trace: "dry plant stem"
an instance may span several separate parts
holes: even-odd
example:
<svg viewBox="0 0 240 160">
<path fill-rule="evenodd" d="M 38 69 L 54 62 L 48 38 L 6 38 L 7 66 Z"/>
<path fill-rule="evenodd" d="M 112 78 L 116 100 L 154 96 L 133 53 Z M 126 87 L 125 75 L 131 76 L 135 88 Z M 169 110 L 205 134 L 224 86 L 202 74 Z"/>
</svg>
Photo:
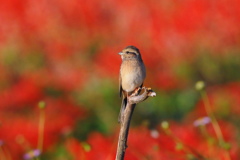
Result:
<svg viewBox="0 0 240 160">
<path fill-rule="evenodd" d="M 128 102 L 126 108 L 124 112 L 124 116 L 123 121 L 122 121 L 119 135 L 118 146 L 117 150 L 116 159 L 114 160 L 123 160 L 124 158 L 127 146 L 127 141 L 129 129 L 131 119 L 134 109 L 136 105 L 136 103 L 139 103 L 145 100 L 150 96 L 156 96 L 156 93 L 154 92 L 150 89 L 142 88 L 144 89 L 144 93 L 140 95 L 132 95 L 128 98 Z"/>
<path fill-rule="evenodd" d="M 121 124 L 120 135 L 119 133 L 118 147 L 116 156 L 116 160 L 123 160 L 124 158 L 127 146 L 127 141 L 129 129 L 131 119 L 134 109 L 136 105 L 137 104 L 132 104 L 128 103 L 125 110 L 124 115 L 124 119 L 122 123 Z"/>
</svg>

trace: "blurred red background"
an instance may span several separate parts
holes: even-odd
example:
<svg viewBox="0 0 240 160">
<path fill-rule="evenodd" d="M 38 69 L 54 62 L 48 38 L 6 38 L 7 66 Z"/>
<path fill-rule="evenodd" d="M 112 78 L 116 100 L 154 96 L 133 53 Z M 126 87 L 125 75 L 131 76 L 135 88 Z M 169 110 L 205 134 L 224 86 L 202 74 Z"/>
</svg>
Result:
<svg viewBox="0 0 240 160">
<path fill-rule="evenodd" d="M 117 119 L 121 101 L 118 94 L 118 77 L 121 60 L 117 53 L 128 45 L 136 45 L 140 50 L 147 69 L 146 86 L 151 87 L 157 92 L 157 97 L 149 99 L 138 105 L 133 117 L 129 138 L 129 145 L 126 155 L 126 160 L 166 159 L 176 160 L 189 159 L 197 159 L 236 160 L 240 158 L 239 120 L 240 90 L 240 60 L 239 56 L 240 48 L 240 1 L 236 0 L 169 0 L 151 1 L 137 0 L 120 1 L 108 0 L 103 1 L 63 0 L 54 1 L 10 0 L 6 1 L 0 0 L 0 128 L 0 159 L 6 160 L 19 159 L 34 159 L 36 149 L 41 150 L 40 158 L 58 160 L 62 159 L 87 160 L 112 160 L 115 156 L 119 127 Z M 210 101 L 212 113 L 216 118 L 223 134 L 223 141 L 219 140 L 214 129 L 214 123 L 206 124 L 202 127 L 192 125 L 195 120 L 205 116 L 210 116 L 206 113 L 204 101 L 194 86 L 199 79 L 206 83 L 206 92 Z M 45 121 L 43 133 L 39 133 L 39 123 L 41 119 Z M 43 150 L 38 148 L 39 139 L 43 135 Z M 39 109 L 38 102 L 46 102 L 46 109 Z M 162 121 L 168 121 L 169 128 L 160 128 Z"/>
</svg>

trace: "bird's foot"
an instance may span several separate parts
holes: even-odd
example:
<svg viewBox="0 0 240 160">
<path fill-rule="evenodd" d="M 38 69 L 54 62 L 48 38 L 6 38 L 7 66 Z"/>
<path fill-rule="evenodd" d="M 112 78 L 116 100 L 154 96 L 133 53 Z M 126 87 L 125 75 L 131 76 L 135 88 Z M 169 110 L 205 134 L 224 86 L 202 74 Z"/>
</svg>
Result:
<svg viewBox="0 0 240 160">
<path fill-rule="evenodd" d="M 142 89 L 143 88 L 139 87 L 137 88 L 136 88 L 132 94 L 131 95 L 131 96 L 135 96 L 139 95 Z"/>
<path fill-rule="evenodd" d="M 145 100 L 149 97 L 155 97 L 156 95 L 156 94 L 151 88 L 143 87 L 142 88 L 140 87 L 136 89 L 128 98 L 128 103 L 132 104 L 136 104 L 141 102 Z M 142 90 L 142 93 L 141 94 L 137 92 L 141 92 Z"/>
</svg>

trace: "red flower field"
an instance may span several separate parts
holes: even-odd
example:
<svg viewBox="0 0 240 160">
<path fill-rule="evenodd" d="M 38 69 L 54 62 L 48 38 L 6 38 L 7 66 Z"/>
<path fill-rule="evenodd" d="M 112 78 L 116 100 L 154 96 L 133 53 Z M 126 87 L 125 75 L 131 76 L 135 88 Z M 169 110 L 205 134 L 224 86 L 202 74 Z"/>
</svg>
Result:
<svg viewBox="0 0 240 160">
<path fill-rule="evenodd" d="M 118 92 L 118 78 L 121 59 L 117 53 L 129 45 L 136 45 L 140 50 L 148 72 L 144 85 L 153 89 L 157 94 L 155 98 L 150 98 L 137 106 L 132 119 L 125 160 L 236 160 L 240 159 L 240 129 L 239 125 L 240 119 L 240 24 L 240 0 L 220 0 L 216 1 L 202 0 L 162 0 L 158 1 L 130 0 L 117 1 L 111 0 L 101 1 L 65 0 L 53 1 L 41 0 L 37 1 L 29 0 L 1 0 L 0 7 L 0 154 L 0 160 L 19 160 L 23 159 L 54 160 L 114 160 L 116 152 L 119 129 L 118 116 L 121 100 Z"/>
</svg>

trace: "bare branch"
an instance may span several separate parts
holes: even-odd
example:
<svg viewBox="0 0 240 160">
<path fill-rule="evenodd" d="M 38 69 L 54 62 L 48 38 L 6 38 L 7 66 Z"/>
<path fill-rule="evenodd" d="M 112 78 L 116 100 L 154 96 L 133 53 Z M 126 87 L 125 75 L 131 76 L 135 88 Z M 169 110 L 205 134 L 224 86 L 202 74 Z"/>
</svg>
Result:
<svg viewBox="0 0 240 160">
<path fill-rule="evenodd" d="M 128 98 L 128 102 L 126 108 L 124 112 L 123 121 L 122 120 L 119 136 L 117 152 L 115 160 L 124 160 L 124 158 L 127 146 L 127 141 L 129 129 L 130 124 L 132 115 L 135 107 L 137 103 L 139 103 L 145 100 L 149 97 L 153 97 L 157 95 L 156 94 L 151 88 L 147 88 L 143 87 L 144 92 L 142 94 L 138 95 L 139 92 L 134 93 L 129 97 Z"/>
</svg>

